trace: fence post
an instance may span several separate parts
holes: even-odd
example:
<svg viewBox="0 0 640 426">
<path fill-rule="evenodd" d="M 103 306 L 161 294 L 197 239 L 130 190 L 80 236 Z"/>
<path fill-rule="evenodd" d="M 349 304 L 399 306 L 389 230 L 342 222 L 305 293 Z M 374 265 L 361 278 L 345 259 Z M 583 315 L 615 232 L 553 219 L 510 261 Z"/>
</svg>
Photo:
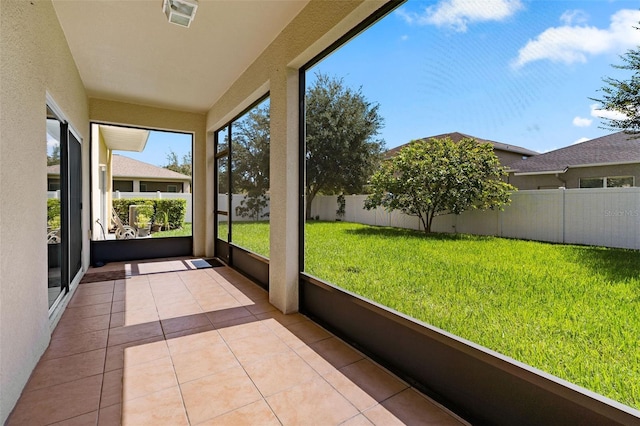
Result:
<svg viewBox="0 0 640 426">
<path fill-rule="evenodd" d="M 162 196 L 160 191 L 157 191 L 156 194 L 158 199 L 162 199 Z"/>
<path fill-rule="evenodd" d="M 566 189 L 567 188 L 563 187 L 558 188 L 562 191 L 562 241 L 563 245 L 565 243 L 566 225 Z"/>
<path fill-rule="evenodd" d="M 121 199 L 121 195 L 119 190 L 116 190 L 116 199 Z"/>
</svg>

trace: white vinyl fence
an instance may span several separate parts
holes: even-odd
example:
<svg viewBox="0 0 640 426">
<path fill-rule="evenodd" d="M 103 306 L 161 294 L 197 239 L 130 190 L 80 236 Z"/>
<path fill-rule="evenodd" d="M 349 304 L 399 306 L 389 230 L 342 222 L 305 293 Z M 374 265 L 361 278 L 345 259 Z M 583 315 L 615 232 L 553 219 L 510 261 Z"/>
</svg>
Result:
<svg viewBox="0 0 640 426">
<path fill-rule="evenodd" d="M 469 211 L 459 215 L 448 215 L 435 218 L 432 227 L 433 232 L 463 233 L 552 242 L 636 249 L 640 249 L 640 187 L 628 188 L 580 189 L 561 189 L 518 191 L 511 195 L 512 203 L 502 211 Z M 381 208 L 369 211 L 363 208 L 366 195 L 345 196 L 346 203 L 344 221 L 381 226 L 389 226 L 413 229 L 422 229 L 420 219 L 397 212 L 388 212 Z M 312 215 L 322 220 L 336 220 L 337 196 L 318 196 L 313 200 Z"/>
<path fill-rule="evenodd" d="M 269 216 L 270 206 L 268 200 L 266 207 L 262 211 L 259 218 L 253 217 L 240 216 L 237 212 L 237 208 L 241 206 L 242 201 L 248 197 L 243 194 L 232 194 L 232 208 L 230 209 L 227 208 L 228 204 L 228 194 L 218 194 L 218 209 L 222 211 L 228 211 L 231 215 L 233 221 L 245 221 L 268 220 Z"/>
</svg>

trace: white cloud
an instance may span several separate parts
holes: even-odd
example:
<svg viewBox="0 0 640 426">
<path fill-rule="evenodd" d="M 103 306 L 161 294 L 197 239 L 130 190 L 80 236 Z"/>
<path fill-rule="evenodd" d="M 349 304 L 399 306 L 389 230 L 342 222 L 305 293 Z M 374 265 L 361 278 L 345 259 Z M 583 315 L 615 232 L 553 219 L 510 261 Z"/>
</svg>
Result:
<svg viewBox="0 0 640 426">
<path fill-rule="evenodd" d="M 402 40 L 400 41 L 405 41 L 409 39 L 409 36 L 407 35 L 402 35 L 400 39 Z"/>
<path fill-rule="evenodd" d="M 584 142 L 590 140 L 590 139 L 586 137 L 581 137 L 583 138 L 580 138 L 572 143 L 572 145 L 573 145 Z"/>
<path fill-rule="evenodd" d="M 55 146 L 59 146 L 59 141 L 53 136 L 48 133 L 46 134 L 47 142 L 47 146 L 48 150 L 50 147 L 51 149 Z"/>
<path fill-rule="evenodd" d="M 574 126 L 579 127 L 588 127 L 592 124 L 592 119 L 584 118 L 577 116 L 573 119 L 573 121 L 572 122 Z"/>
<path fill-rule="evenodd" d="M 588 20 L 588 14 L 581 10 L 577 9 L 575 10 L 568 10 L 563 13 L 560 18 L 561 22 L 568 26 L 575 24 L 585 24 Z"/>
<path fill-rule="evenodd" d="M 640 10 L 628 10 L 624 9 L 617 12 L 611 16 L 611 23 L 608 29 L 601 29 L 591 26 L 576 26 L 566 25 L 547 29 L 520 49 L 518 56 L 512 63 L 513 68 L 519 68 L 530 62 L 541 60 L 549 60 L 569 64 L 577 62 L 585 63 L 588 57 L 611 52 L 616 53 L 635 47 L 640 44 L 640 32 L 635 28 L 640 20 Z"/>
<path fill-rule="evenodd" d="M 602 118 L 612 120 L 624 120 L 629 118 L 625 114 L 615 111 L 599 109 L 597 104 L 593 104 L 590 106 L 591 110 L 591 117 Z"/>
<path fill-rule="evenodd" d="M 408 12 L 405 8 L 399 9 L 396 13 L 404 19 L 407 23 L 411 24 L 426 25 L 430 24 L 442 27 L 449 27 L 458 32 L 466 32 L 468 24 L 476 22 L 491 21 L 501 21 L 511 16 L 523 7 L 520 0 L 441 0 L 435 5 L 427 7 L 422 13 Z"/>
</svg>

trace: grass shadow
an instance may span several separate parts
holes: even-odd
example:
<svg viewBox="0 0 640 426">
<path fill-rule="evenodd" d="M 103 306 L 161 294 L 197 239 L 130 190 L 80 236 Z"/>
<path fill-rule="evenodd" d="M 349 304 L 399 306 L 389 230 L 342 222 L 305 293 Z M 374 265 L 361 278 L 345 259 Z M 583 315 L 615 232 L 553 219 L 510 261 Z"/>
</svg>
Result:
<svg viewBox="0 0 640 426">
<path fill-rule="evenodd" d="M 495 237 L 467 235 L 468 234 L 439 233 L 432 232 L 427 234 L 423 231 L 409 229 L 386 227 L 367 226 L 362 228 L 354 229 L 346 229 L 342 232 L 346 234 L 365 236 L 371 236 L 388 238 L 395 237 L 412 238 L 425 239 L 437 241 L 457 241 L 480 240 L 490 239 Z"/>
<path fill-rule="evenodd" d="M 587 246 L 567 246 L 571 254 L 583 265 L 587 267 L 595 273 L 604 274 L 608 280 L 617 282 L 640 279 L 640 251 L 635 250 L 610 248 Z"/>
</svg>

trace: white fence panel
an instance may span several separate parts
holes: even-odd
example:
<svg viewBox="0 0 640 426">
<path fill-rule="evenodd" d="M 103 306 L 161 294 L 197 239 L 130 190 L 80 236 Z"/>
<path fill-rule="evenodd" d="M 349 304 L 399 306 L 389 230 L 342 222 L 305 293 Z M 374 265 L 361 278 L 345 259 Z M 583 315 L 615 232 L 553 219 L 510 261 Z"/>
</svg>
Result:
<svg viewBox="0 0 640 426">
<path fill-rule="evenodd" d="M 388 213 L 390 217 L 390 222 L 387 226 L 399 227 L 404 228 L 418 230 L 424 230 L 418 217 L 414 216 L 407 215 L 396 211 L 391 211 L 393 212 Z"/>
<path fill-rule="evenodd" d="M 366 198 L 366 195 L 350 195 L 345 197 L 346 206 L 345 207 L 346 213 L 344 219 L 345 221 L 361 223 L 371 225 L 377 225 L 378 216 L 377 209 L 373 210 L 368 210 L 364 209 L 364 202 Z"/>
<path fill-rule="evenodd" d="M 495 235 L 512 238 L 560 243 L 563 242 L 563 206 L 564 190 L 548 190 L 519 191 L 511 194 L 512 203 L 500 214 L 501 226 L 501 232 Z"/>
<path fill-rule="evenodd" d="M 512 203 L 502 211 L 468 211 L 459 216 L 451 215 L 436 217 L 432 225 L 432 232 L 453 232 L 562 243 L 567 243 L 625 248 L 640 249 L 640 188 L 608 188 L 604 189 L 563 189 L 518 191 L 511 195 Z M 352 222 L 381 226 L 391 226 L 412 229 L 423 229 L 418 218 L 397 212 L 386 212 L 382 207 L 371 211 L 363 210 L 365 195 L 346 196 L 346 212 L 344 220 Z M 312 212 L 322 220 L 336 220 L 336 196 L 318 196 L 313 201 Z"/>
<path fill-rule="evenodd" d="M 227 207 L 228 205 L 228 198 L 227 194 L 218 194 L 218 209 L 222 211 L 228 211 L 231 216 L 234 222 L 243 221 L 268 220 L 269 216 L 270 208 L 269 200 L 267 200 L 266 207 L 262 210 L 260 218 L 256 220 L 256 217 L 249 217 L 241 216 L 237 214 L 237 208 L 241 206 L 242 201 L 248 197 L 243 194 L 233 194 L 232 199 L 232 207 L 230 211 Z"/>
<path fill-rule="evenodd" d="M 130 199 L 134 198 L 155 199 L 185 199 L 187 202 L 185 216 L 185 223 L 192 223 L 192 193 L 178 193 L 156 192 L 125 192 L 115 191 L 113 194 L 113 199 Z"/>
<path fill-rule="evenodd" d="M 565 243 L 572 243 L 625 248 L 640 248 L 640 188 L 610 188 L 606 189 L 586 189 L 578 191 L 566 191 L 565 230 Z"/>
<path fill-rule="evenodd" d="M 336 212 L 338 208 L 336 196 L 316 196 L 312 202 L 311 215 L 312 219 L 318 217 L 318 219 L 323 220 L 335 220 L 336 216 Z"/>
</svg>

